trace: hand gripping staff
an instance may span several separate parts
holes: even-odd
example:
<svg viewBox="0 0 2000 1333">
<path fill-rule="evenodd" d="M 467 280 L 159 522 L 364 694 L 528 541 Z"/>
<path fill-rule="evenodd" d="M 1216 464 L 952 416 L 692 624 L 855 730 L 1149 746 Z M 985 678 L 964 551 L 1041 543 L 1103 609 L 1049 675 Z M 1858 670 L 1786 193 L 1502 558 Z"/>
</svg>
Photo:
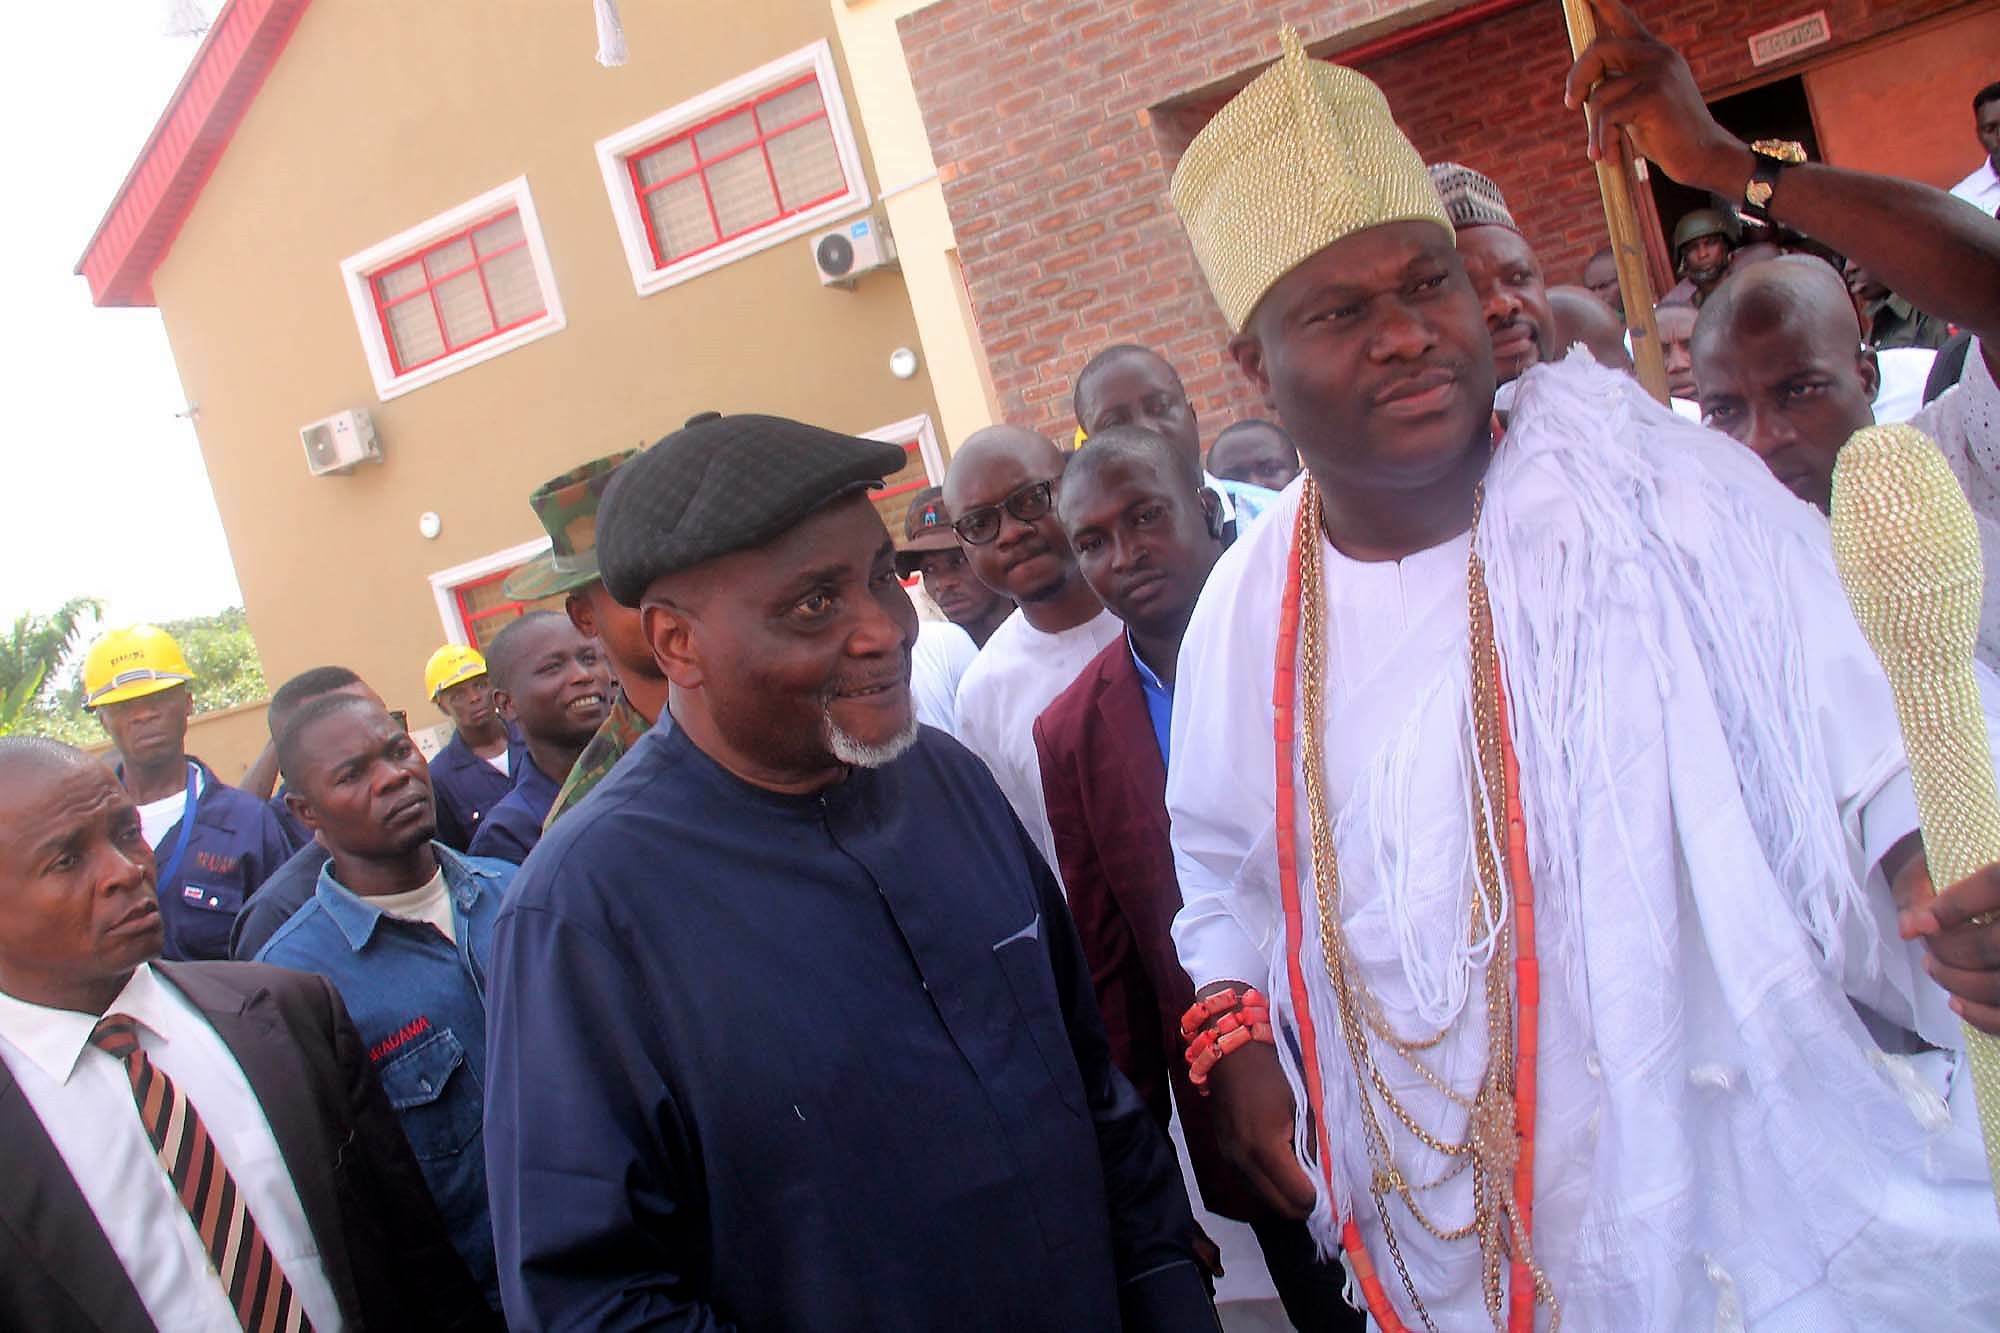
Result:
<svg viewBox="0 0 2000 1333">
<path fill-rule="evenodd" d="M 2000 800 L 1973 668 L 1983 582 L 1980 544 L 1974 515 L 1939 449 L 1920 431 L 1904 424 L 1860 429 L 1839 452 L 1834 472 L 1831 515 L 1835 561 L 1859 625 L 1883 667 L 1893 692 L 1914 786 L 1927 860 L 1933 884 L 1947 886 L 2000 859 Z M 1965 1038 L 1989 1168 L 2000 1183 L 2000 1040 L 1965 1026 Z"/>
</svg>

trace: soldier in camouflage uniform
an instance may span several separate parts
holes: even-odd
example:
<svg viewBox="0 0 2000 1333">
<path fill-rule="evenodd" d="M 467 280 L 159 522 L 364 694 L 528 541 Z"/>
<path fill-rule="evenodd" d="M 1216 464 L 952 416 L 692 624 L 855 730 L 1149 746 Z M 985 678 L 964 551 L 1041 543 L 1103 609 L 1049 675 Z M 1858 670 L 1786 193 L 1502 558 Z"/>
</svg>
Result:
<svg viewBox="0 0 2000 1333">
<path fill-rule="evenodd" d="M 582 800 L 665 711 L 667 686 L 641 630 L 638 611 L 618 605 L 605 591 L 598 572 L 595 533 L 598 504 L 617 469 L 640 451 L 632 448 L 588 463 L 550 480 L 530 494 L 530 506 L 550 537 L 551 551 L 515 571 L 503 585 L 507 597 L 530 601 L 565 593 L 567 614 L 580 631 L 597 638 L 617 669 L 620 689 L 612 708 L 563 783 L 545 821 L 545 829 Z"/>
</svg>

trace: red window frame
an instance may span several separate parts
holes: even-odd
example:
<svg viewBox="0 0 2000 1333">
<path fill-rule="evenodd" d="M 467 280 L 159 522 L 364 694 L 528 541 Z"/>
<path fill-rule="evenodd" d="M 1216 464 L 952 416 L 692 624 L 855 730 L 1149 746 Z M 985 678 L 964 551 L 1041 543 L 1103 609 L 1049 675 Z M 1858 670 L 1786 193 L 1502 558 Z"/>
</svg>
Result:
<svg viewBox="0 0 2000 1333">
<path fill-rule="evenodd" d="M 542 290 L 540 269 L 536 269 L 539 308 L 506 325 L 499 323 L 485 275 L 485 264 L 526 247 L 529 241 L 524 220 L 522 239 L 484 254 L 473 233 L 507 218 L 519 216 L 520 210 L 516 207 L 500 210 L 392 262 L 381 265 L 366 275 L 389 362 L 397 375 L 405 374 L 547 316 L 546 292 Z M 435 288 L 469 271 L 476 271 L 492 329 L 479 337 L 462 343 L 453 343 Z M 418 299 L 429 300 L 444 349 L 435 356 L 407 364 L 401 359 L 388 317 L 390 308 Z M 393 299 L 384 300 L 380 278 L 413 264 L 422 264 L 423 285 Z M 464 240 L 473 251 L 472 261 L 433 278 L 426 264 L 429 257 Z"/>
<path fill-rule="evenodd" d="M 750 235 L 846 194 L 850 189 L 844 161 L 840 159 L 838 134 L 833 135 L 841 178 L 841 187 L 825 195 L 787 207 L 766 147 L 771 139 L 817 121 L 830 121 L 827 88 L 819 86 L 821 105 L 817 112 L 774 127 L 766 127 L 758 108 L 809 83 L 819 84 L 816 70 L 774 87 L 724 109 L 702 121 L 643 146 L 627 155 L 625 163 L 656 270 L 669 268 L 743 236 Z M 779 210 L 774 216 L 732 233 L 723 233 L 706 172 L 715 165 L 754 150 L 760 154 Z M 647 195 L 692 177 L 698 177 L 717 240 L 670 258 L 663 255 L 650 210 L 646 206 Z M 716 124 L 741 114 L 747 109 L 752 115 L 756 136 L 711 158 L 703 159 L 695 137 Z M 640 181 L 639 162 L 655 153 L 686 140 L 695 162 L 691 168 L 648 185 Z"/>
<path fill-rule="evenodd" d="M 925 471 L 918 478 L 873 492 L 872 497 L 877 503 L 904 494 L 925 488 L 933 484 L 928 477 L 928 465 L 924 463 Z M 921 442 L 913 438 L 901 444 L 906 456 L 915 455 L 919 463 L 923 463 L 921 456 Z"/>
<path fill-rule="evenodd" d="M 928 477 L 928 464 L 921 458 L 921 441 L 913 437 L 901 444 L 907 456 L 915 455 L 920 463 L 924 463 L 924 471 L 915 479 L 879 490 L 871 493 L 871 500 L 880 508 L 883 501 L 934 485 Z M 921 584 L 921 575 L 913 574 L 899 579 L 905 589 L 913 589 Z"/>
<path fill-rule="evenodd" d="M 468 602 L 467 594 L 481 588 L 492 586 L 505 580 L 515 569 L 509 568 L 453 586 L 451 590 L 458 618 L 466 633 L 468 643 L 476 647 L 481 639 L 475 628 L 475 623 L 505 615 L 510 621 L 526 614 L 533 602 L 524 600 L 503 601 L 475 610 Z"/>
</svg>

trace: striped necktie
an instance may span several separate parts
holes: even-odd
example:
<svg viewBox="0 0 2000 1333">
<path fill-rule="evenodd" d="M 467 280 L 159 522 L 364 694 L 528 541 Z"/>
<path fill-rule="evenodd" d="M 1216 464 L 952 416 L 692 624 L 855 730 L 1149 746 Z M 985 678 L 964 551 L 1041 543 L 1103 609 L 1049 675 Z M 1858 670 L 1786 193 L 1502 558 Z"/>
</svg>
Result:
<svg viewBox="0 0 2000 1333">
<path fill-rule="evenodd" d="M 277 1263 L 195 1108 L 168 1076 L 148 1059 L 140 1045 L 135 1019 L 113 1013 L 100 1020 L 91 1034 L 91 1043 L 125 1063 L 140 1118 L 156 1150 L 157 1157 L 193 1223 L 208 1256 L 246 1333 L 302 1333 L 311 1327 L 287 1278 Z"/>
</svg>

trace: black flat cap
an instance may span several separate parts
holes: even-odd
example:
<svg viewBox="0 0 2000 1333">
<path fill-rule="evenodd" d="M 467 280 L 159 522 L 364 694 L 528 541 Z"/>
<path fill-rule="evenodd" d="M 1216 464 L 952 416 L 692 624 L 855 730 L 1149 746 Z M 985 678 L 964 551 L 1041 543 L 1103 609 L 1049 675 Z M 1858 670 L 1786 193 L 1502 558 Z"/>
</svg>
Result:
<svg viewBox="0 0 2000 1333">
<path fill-rule="evenodd" d="M 603 582 L 618 603 L 636 608 L 650 584 L 660 576 L 769 542 L 830 501 L 854 489 L 871 488 L 906 465 L 908 457 L 899 445 L 856 438 L 781 417 L 748 414 L 697 417 L 619 469 L 600 504 L 595 543 Z"/>
</svg>

